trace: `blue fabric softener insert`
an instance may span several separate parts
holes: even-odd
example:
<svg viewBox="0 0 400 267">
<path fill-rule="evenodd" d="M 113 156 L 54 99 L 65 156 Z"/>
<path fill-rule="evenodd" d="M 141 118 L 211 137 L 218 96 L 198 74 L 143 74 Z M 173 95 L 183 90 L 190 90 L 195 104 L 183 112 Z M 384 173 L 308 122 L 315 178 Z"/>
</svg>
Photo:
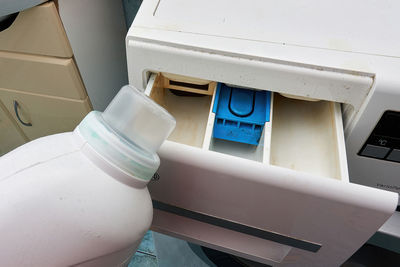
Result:
<svg viewBox="0 0 400 267">
<path fill-rule="evenodd" d="M 270 120 L 270 110 L 271 92 L 267 91 L 262 91 L 230 87 L 222 83 L 218 83 L 213 108 L 213 113 L 216 113 L 213 131 L 213 137 L 215 138 L 238 142 L 254 145 L 258 145 L 263 130 L 264 124 Z"/>
</svg>

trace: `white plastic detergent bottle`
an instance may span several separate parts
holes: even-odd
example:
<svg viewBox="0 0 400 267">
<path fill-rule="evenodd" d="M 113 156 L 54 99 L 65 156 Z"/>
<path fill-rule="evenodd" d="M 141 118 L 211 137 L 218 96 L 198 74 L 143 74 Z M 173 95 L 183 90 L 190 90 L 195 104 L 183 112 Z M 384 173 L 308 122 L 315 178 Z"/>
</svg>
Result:
<svg viewBox="0 0 400 267">
<path fill-rule="evenodd" d="M 35 266 L 39 267 L 74 266 L 92 266 L 99 267 L 126 266 L 150 226 L 152 219 L 152 202 L 146 185 L 158 168 L 160 161 L 156 152 L 175 126 L 175 119 L 165 110 L 135 88 L 124 86 L 103 113 L 95 111 L 88 114 L 73 132 L 58 134 L 37 139 L 14 150 L 0 158 L 0 267 Z"/>
</svg>

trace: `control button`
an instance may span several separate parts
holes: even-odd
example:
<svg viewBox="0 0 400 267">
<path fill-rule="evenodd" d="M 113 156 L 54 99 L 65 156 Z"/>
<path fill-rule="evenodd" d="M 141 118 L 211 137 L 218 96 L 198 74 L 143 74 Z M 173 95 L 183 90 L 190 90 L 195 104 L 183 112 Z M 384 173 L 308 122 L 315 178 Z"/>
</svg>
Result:
<svg viewBox="0 0 400 267">
<path fill-rule="evenodd" d="M 400 150 L 398 149 L 393 149 L 392 151 L 387 158 L 389 160 L 393 161 L 400 162 Z"/>
<path fill-rule="evenodd" d="M 364 149 L 361 153 L 362 156 L 372 157 L 376 158 L 383 159 L 389 151 L 390 149 L 390 148 L 378 146 L 367 144 Z"/>
<path fill-rule="evenodd" d="M 383 136 L 372 134 L 369 138 L 367 142 L 367 144 L 385 147 L 392 148 L 400 148 L 400 139 L 388 137 L 389 136 Z"/>
</svg>

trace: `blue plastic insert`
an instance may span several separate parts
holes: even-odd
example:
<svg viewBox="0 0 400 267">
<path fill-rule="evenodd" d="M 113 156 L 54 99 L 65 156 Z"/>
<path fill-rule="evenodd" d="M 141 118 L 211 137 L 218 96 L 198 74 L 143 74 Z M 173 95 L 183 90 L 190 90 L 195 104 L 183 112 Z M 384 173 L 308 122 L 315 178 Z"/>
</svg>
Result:
<svg viewBox="0 0 400 267">
<path fill-rule="evenodd" d="M 267 91 L 260 91 L 231 87 L 221 83 L 218 83 L 213 107 L 213 111 L 216 115 L 213 132 L 213 137 L 215 138 L 222 139 L 254 145 L 258 145 L 265 122 L 269 122 L 270 118 L 270 108 L 271 92 Z"/>
</svg>

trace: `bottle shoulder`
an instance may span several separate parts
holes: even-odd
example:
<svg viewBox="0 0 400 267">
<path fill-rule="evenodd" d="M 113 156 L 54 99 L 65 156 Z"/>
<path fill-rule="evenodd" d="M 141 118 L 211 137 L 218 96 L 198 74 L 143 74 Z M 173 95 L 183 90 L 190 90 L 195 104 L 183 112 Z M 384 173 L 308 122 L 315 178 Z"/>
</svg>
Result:
<svg viewBox="0 0 400 267">
<path fill-rule="evenodd" d="M 0 169 L 2 170 L 0 173 L 0 181 L 16 172 L 47 161 L 60 156 L 80 150 L 80 145 L 74 137 L 72 132 L 67 132 L 48 136 L 36 139 L 23 145 L 0 157 Z"/>
<path fill-rule="evenodd" d="M 152 208 L 151 199 L 146 187 L 138 188 L 127 186 L 112 177 L 92 163 L 81 151 L 68 153 L 22 170 L 12 175 L 12 179 L 4 180 L 0 189 L 0 197 L 3 201 L 0 210 L 3 218 L 0 223 L 0 228 L 8 230 L 1 232 L 0 251 L 0 266 L 17 266 L 20 261 L 19 255 L 15 251 L 22 251 L 26 258 L 32 259 L 30 264 L 34 266 L 69 266 L 121 250 L 139 241 L 150 226 L 152 217 Z M 82 254 L 80 247 L 89 248 Z M 21 250 L 20 240 L 24 240 L 23 250 Z M 48 255 L 58 255 L 49 260 Z M 27 235 L 33 238 L 24 239 Z M 96 246 L 92 245 L 95 240 Z"/>
</svg>

